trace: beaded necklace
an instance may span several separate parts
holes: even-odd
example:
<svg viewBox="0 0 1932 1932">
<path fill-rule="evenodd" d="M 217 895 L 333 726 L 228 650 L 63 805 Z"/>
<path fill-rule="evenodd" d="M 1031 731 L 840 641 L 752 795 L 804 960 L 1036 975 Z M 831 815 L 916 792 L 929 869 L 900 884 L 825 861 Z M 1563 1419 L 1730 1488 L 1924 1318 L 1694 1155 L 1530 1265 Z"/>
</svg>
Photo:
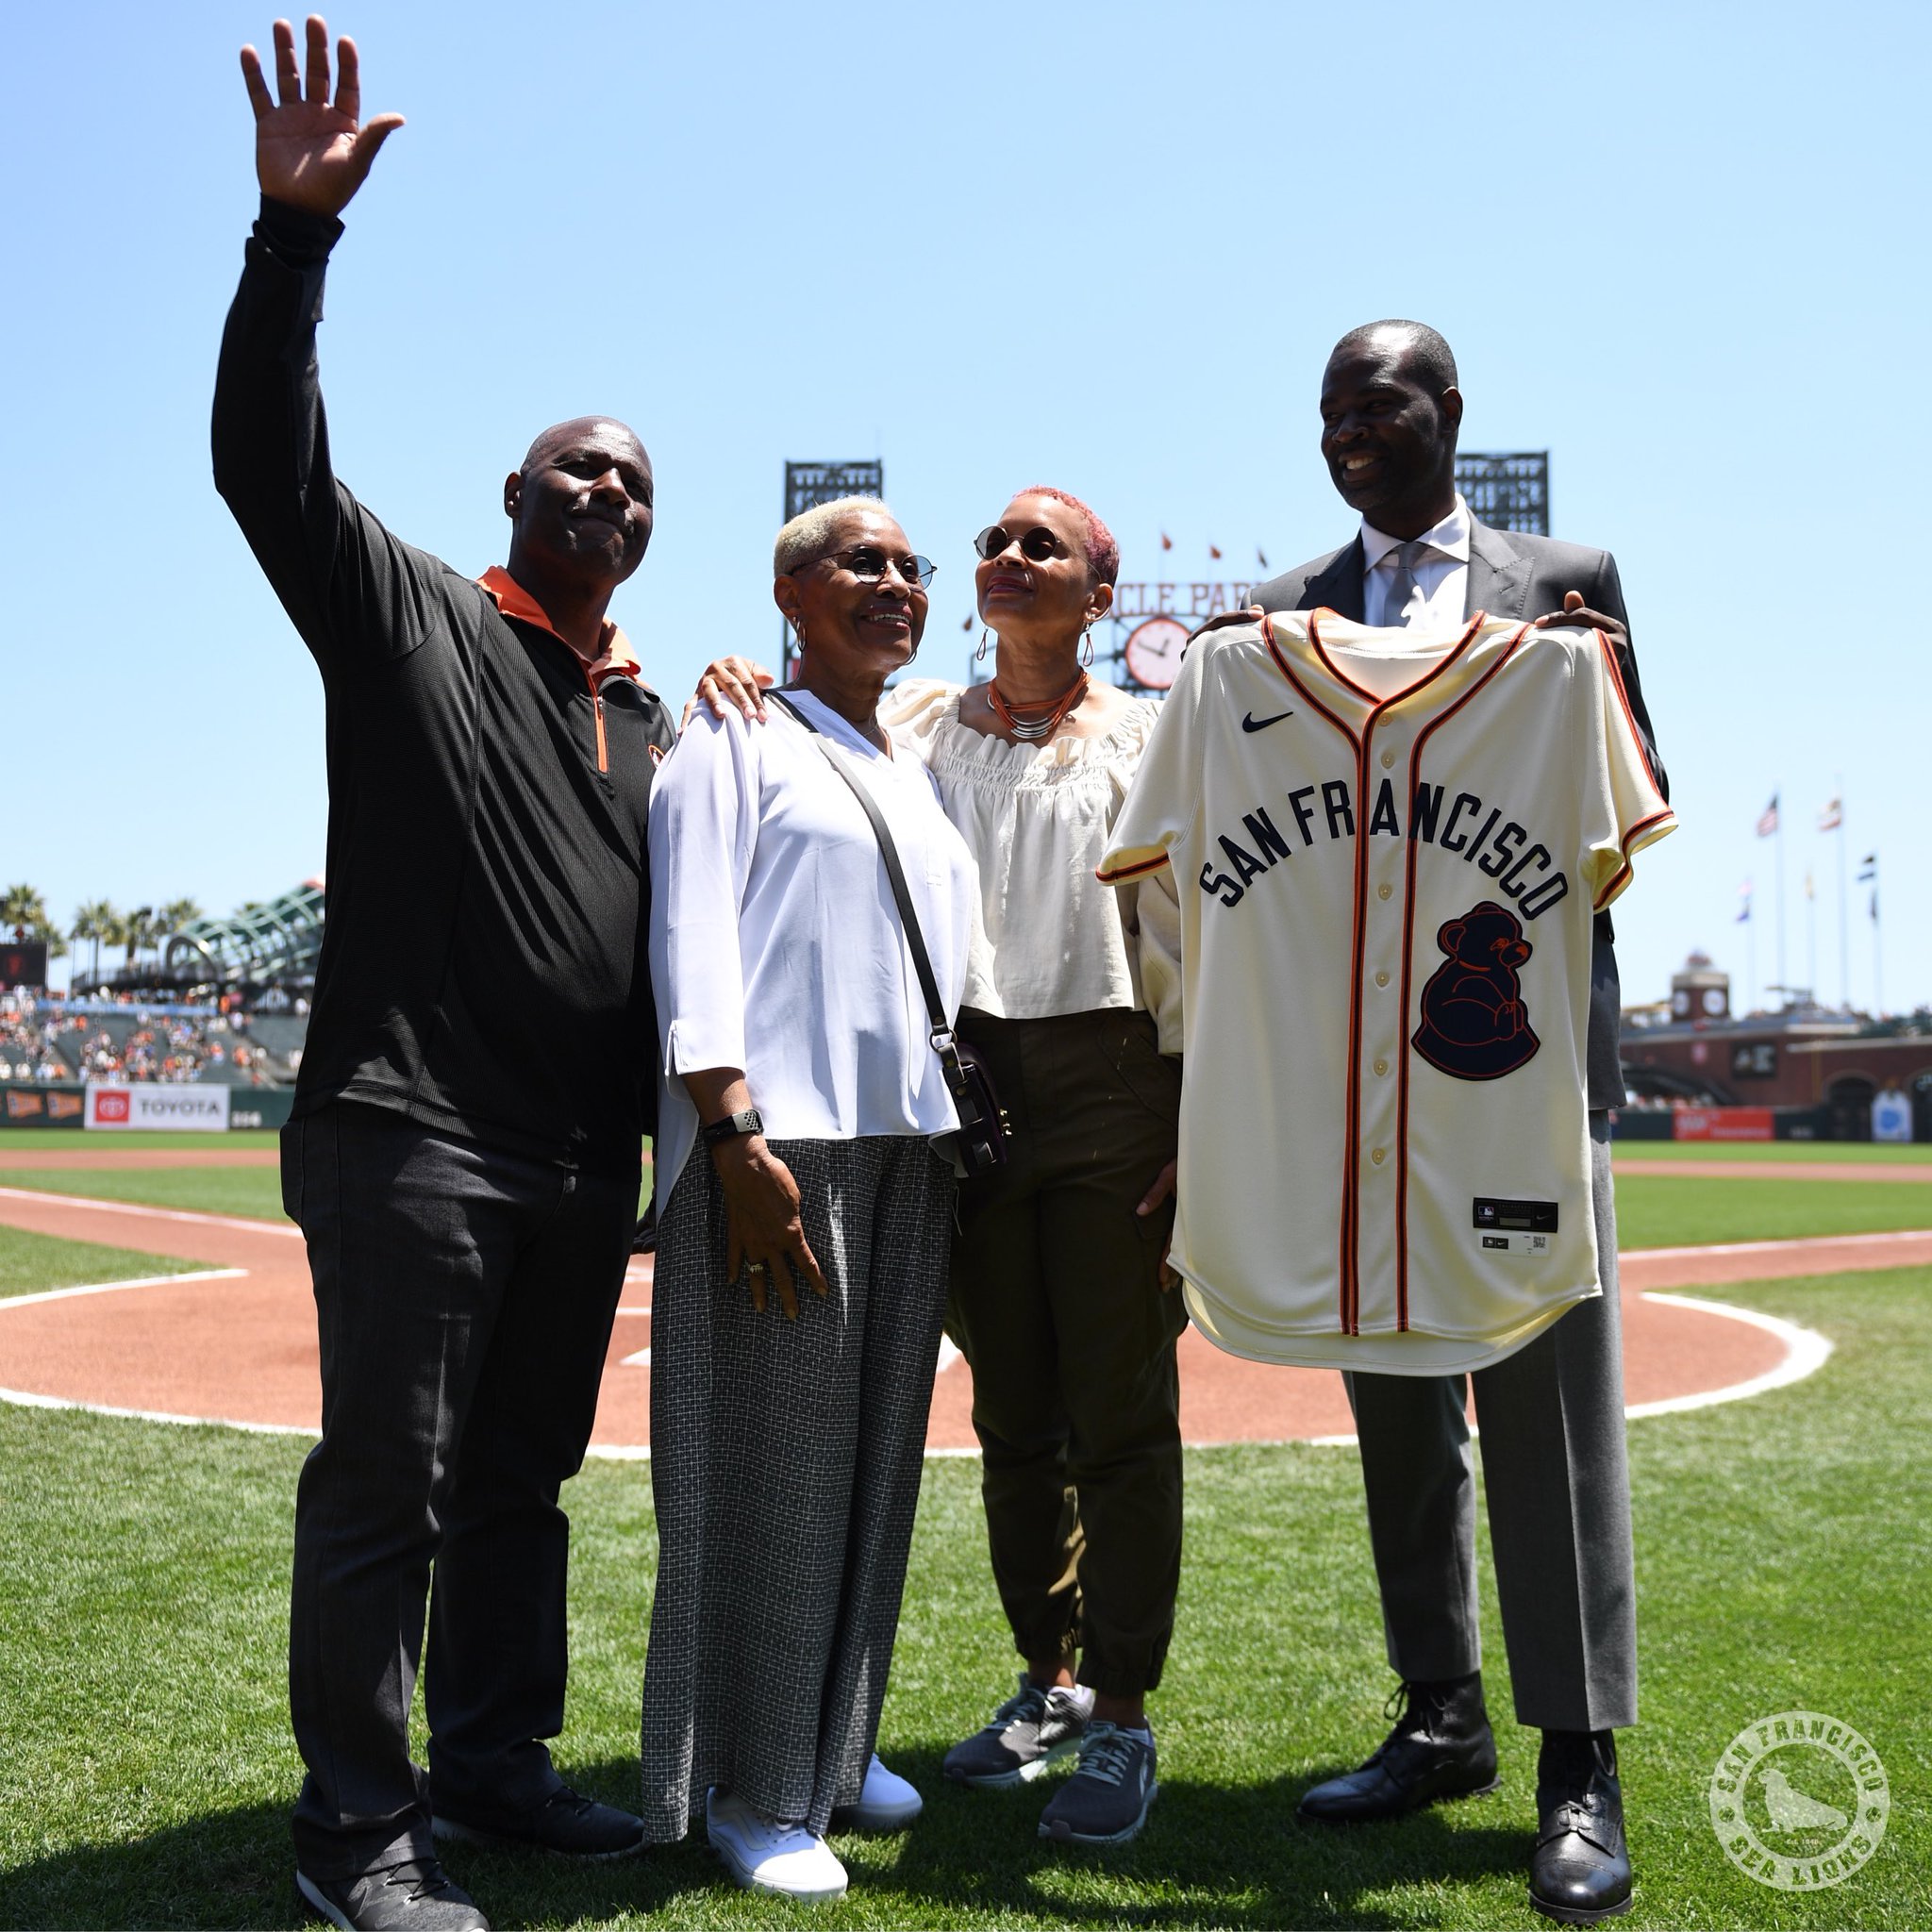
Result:
<svg viewBox="0 0 1932 1932">
<path fill-rule="evenodd" d="M 1036 742 L 1050 739 L 1069 714 L 1079 705 L 1087 691 L 1090 680 L 1085 669 L 1079 671 L 1073 684 L 1057 699 L 1011 707 L 1000 692 L 996 677 L 985 686 L 988 702 L 1012 738 L 1024 742 Z M 1022 720 L 1019 712 L 1043 710 L 1042 716 Z"/>
</svg>

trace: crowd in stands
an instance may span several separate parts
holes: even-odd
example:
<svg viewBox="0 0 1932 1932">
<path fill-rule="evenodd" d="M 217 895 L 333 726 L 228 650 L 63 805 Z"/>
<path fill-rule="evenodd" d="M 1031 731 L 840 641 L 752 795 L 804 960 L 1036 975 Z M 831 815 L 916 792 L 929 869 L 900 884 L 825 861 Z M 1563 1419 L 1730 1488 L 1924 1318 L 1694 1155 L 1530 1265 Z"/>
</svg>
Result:
<svg viewBox="0 0 1932 1932">
<path fill-rule="evenodd" d="M 276 1085 L 291 1079 L 301 1058 L 299 1043 L 275 1052 L 248 1039 L 250 1017 L 244 1012 L 158 1013 L 126 1003 L 124 1013 L 71 1012 L 58 1003 L 17 991 L 0 995 L 0 1081 L 145 1083 L 184 1083 L 212 1080 L 236 1085 Z"/>
</svg>

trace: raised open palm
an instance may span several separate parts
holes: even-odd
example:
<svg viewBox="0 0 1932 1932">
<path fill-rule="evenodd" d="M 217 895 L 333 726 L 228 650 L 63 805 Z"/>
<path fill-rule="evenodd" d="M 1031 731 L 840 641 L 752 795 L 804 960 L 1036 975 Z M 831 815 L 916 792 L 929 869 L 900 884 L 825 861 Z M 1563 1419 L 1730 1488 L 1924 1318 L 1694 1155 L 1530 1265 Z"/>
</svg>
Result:
<svg viewBox="0 0 1932 1932">
<path fill-rule="evenodd" d="M 330 101 L 330 69 L 327 30 L 321 16 L 307 19 L 306 79 L 297 59 L 293 28 L 289 21 L 277 20 L 273 28 L 278 100 L 272 97 L 258 52 L 251 44 L 241 51 L 242 67 L 256 118 L 258 177 L 263 193 L 275 199 L 321 215 L 336 216 L 361 186 L 383 142 L 404 122 L 398 114 L 384 114 L 360 123 L 359 66 L 355 43 L 345 36 L 338 43 L 339 75 L 333 106 Z"/>
</svg>

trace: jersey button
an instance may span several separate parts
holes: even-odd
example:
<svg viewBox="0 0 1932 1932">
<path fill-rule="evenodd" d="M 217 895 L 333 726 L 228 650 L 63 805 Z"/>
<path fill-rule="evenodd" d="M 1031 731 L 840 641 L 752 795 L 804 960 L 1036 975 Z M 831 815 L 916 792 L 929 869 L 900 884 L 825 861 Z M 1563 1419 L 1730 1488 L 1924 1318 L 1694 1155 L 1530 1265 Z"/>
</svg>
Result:
<svg viewBox="0 0 1932 1932">
<path fill-rule="evenodd" d="M 1371 1157 L 1373 1162 L 1377 1165 L 1382 1165 L 1386 1158 L 1386 1149 L 1378 1147 L 1373 1150 Z"/>
<path fill-rule="evenodd" d="M 1387 900 L 1391 896 L 1392 889 L 1391 883 L 1385 882 L 1377 886 L 1377 894 L 1380 899 Z"/>
<path fill-rule="evenodd" d="M 1385 1058 L 1377 1058 L 1374 1063 L 1374 1071 L 1376 1075 L 1385 1075 L 1388 1071 L 1388 1062 Z"/>
<path fill-rule="evenodd" d="M 1386 988 L 1389 983 L 1389 974 L 1385 971 L 1379 971 L 1374 975 L 1375 983 L 1378 988 Z"/>
<path fill-rule="evenodd" d="M 1391 750 L 1385 749 L 1382 753 L 1380 758 L 1381 764 L 1385 769 L 1391 768 L 1395 761 L 1395 754 Z"/>
</svg>

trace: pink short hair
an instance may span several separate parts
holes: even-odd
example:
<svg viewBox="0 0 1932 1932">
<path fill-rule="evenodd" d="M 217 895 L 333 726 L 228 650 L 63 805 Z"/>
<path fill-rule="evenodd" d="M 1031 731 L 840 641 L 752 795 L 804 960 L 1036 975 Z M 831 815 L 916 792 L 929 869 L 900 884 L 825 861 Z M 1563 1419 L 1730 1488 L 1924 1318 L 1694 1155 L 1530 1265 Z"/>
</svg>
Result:
<svg viewBox="0 0 1932 1932">
<path fill-rule="evenodd" d="M 1091 508 L 1076 496 L 1052 486 L 1032 486 L 1015 492 L 1015 498 L 1032 495 L 1044 496 L 1070 507 L 1079 514 L 1086 526 L 1086 555 L 1089 567 L 1097 579 L 1109 585 L 1115 584 L 1120 563 L 1120 552 L 1118 542 L 1105 523 Z"/>
</svg>

